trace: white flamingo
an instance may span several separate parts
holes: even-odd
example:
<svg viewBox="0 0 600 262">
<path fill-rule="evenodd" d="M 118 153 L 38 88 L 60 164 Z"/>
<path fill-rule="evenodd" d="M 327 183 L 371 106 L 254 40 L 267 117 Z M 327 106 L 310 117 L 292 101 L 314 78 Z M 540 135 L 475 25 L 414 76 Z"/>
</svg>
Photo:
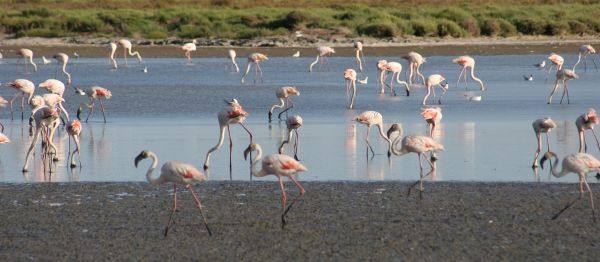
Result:
<svg viewBox="0 0 600 262">
<path fill-rule="evenodd" d="M 579 153 L 587 152 L 587 145 L 584 133 L 585 130 L 591 130 L 600 151 L 600 143 L 595 133 L 594 126 L 599 123 L 599 119 L 594 108 L 590 108 L 586 113 L 581 115 L 576 119 L 575 123 L 578 131 L 579 137 Z"/>
<path fill-rule="evenodd" d="M 409 69 L 407 70 L 411 73 L 409 73 L 408 81 L 409 85 L 413 85 L 412 84 L 413 79 L 418 80 L 419 78 L 421 79 L 423 84 L 425 84 L 425 80 L 424 76 L 420 73 L 420 66 L 425 63 L 426 63 L 426 59 L 423 56 L 416 52 L 410 51 L 406 56 L 402 56 L 402 58 L 408 60 L 409 64 Z"/>
<path fill-rule="evenodd" d="M 438 100 L 438 104 L 441 104 L 441 99 L 443 95 L 447 91 L 448 87 L 448 83 L 446 82 L 443 86 L 441 83 L 446 80 L 442 75 L 437 74 L 433 74 L 428 77 L 426 83 L 427 88 L 427 92 L 422 102 L 422 105 L 426 105 L 426 102 L 432 91 L 435 99 L 435 92 L 434 87 L 439 86 L 442 90 L 443 91 Z"/>
<path fill-rule="evenodd" d="M 372 126 L 375 125 L 379 129 L 379 133 L 382 138 L 388 143 L 388 157 L 390 157 L 390 150 L 391 152 L 392 143 L 388 136 L 384 133 L 383 128 L 383 121 L 382 116 L 379 112 L 373 111 L 365 111 L 359 115 L 354 118 L 354 121 L 367 125 L 368 129 L 365 138 L 366 143 L 368 147 L 367 154 L 368 157 L 369 150 L 373 156 L 375 155 L 374 151 L 371 146 L 369 140 L 370 131 Z"/>
<path fill-rule="evenodd" d="M 106 123 L 105 111 L 102 100 L 101 98 L 110 99 L 112 95 L 111 91 L 105 88 L 97 86 L 92 86 L 89 90 L 84 92 L 84 91 L 80 89 L 76 90 L 79 95 L 87 95 L 89 99 L 89 103 L 81 103 L 77 111 L 76 116 L 77 114 L 77 119 L 81 120 L 80 115 L 84 108 L 84 107 L 89 109 L 89 111 L 86 119 L 86 123 L 88 122 L 89 118 L 92 114 L 94 109 L 95 101 L 98 100 L 100 104 L 102 113 L 103 115 L 104 123 Z"/>
<path fill-rule="evenodd" d="M 255 64 L 255 68 L 254 83 L 256 83 L 256 76 L 260 74 L 261 84 L 263 81 L 263 73 L 259 63 L 264 60 L 268 60 L 268 58 L 266 55 L 259 53 L 253 53 L 248 56 L 246 69 L 244 74 L 241 79 L 241 83 L 244 84 L 245 78 L 249 72 L 252 64 Z"/>
<path fill-rule="evenodd" d="M 541 134 L 544 133 L 546 134 L 546 139 L 548 151 L 550 151 L 549 136 L 550 131 L 557 126 L 555 122 L 550 118 L 546 117 L 547 118 L 536 119 L 532 124 L 533 129 L 536 136 L 537 143 L 537 147 L 534 158 L 532 166 L 534 169 L 538 167 L 537 160 L 541 151 L 542 143 L 541 138 Z"/>
<path fill-rule="evenodd" d="M 587 56 L 591 54 L 595 54 L 596 52 L 594 48 L 591 45 L 587 44 L 585 45 L 581 45 L 579 48 L 579 54 L 578 59 L 574 66 L 573 67 L 573 71 L 575 71 L 576 67 L 580 62 L 583 57 L 584 65 L 584 72 L 588 71 L 587 70 Z M 594 59 L 591 60 L 594 64 L 595 69 L 598 71 L 598 69 Z"/>
<path fill-rule="evenodd" d="M 299 161 L 298 156 L 297 158 L 297 153 L 299 142 L 299 137 L 298 130 L 303 124 L 303 119 L 298 115 L 291 115 L 293 116 L 289 116 L 286 120 L 286 125 L 288 133 L 287 139 L 281 143 L 281 144 L 278 150 L 279 154 L 282 154 L 283 148 L 285 144 L 290 143 L 291 139 L 293 138 L 293 134 L 295 133 L 294 154 L 294 159 Z"/>
<path fill-rule="evenodd" d="M 268 113 L 268 119 L 270 123 L 272 120 L 272 115 L 275 108 L 285 108 L 279 113 L 278 117 L 281 121 L 281 116 L 285 111 L 286 115 L 288 110 L 294 107 L 294 105 L 290 97 L 293 96 L 299 96 L 300 94 L 296 87 L 286 86 L 280 88 L 276 90 L 276 97 L 280 100 L 280 104 L 274 104 L 270 109 Z"/>
<path fill-rule="evenodd" d="M 485 88 L 482 81 L 474 75 L 475 60 L 472 57 L 468 56 L 460 56 L 460 57 L 453 59 L 452 62 L 460 65 L 463 67 L 459 75 L 457 82 L 457 87 L 458 87 L 460 80 L 461 77 L 464 73 L 465 90 L 467 90 L 467 73 L 466 71 L 468 67 L 470 70 L 470 75 L 471 79 L 472 79 L 480 84 L 480 88 L 482 92 L 486 89 Z"/>
<path fill-rule="evenodd" d="M 335 50 L 333 48 L 326 46 L 320 46 L 317 48 L 318 54 L 315 61 L 309 65 L 309 72 L 312 72 L 312 69 L 315 64 L 321 59 L 321 63 L 323 63 L 323 59 L 328 56 L 330 56 L 335 53 Z"/>
<path fill-rule="evenodd" d="M 570 103 L 568 86 L 567 85 L 567 81 L 573 79 L 577 79 L 578 75 L 573 71 L 568 69 L 559 69 L 556 73 L 556 78 L 555 85 L 549 97 L 547 104 L 551 104 L 552 97 L 559 86 L 559 84 L 562 84 L 563 88 L 563 94 L 560 101 L 560 104 L 562 104 L 563 99 L 566 93 L 567 99 L 567 103 L 569 104 Z"/>
</svg>

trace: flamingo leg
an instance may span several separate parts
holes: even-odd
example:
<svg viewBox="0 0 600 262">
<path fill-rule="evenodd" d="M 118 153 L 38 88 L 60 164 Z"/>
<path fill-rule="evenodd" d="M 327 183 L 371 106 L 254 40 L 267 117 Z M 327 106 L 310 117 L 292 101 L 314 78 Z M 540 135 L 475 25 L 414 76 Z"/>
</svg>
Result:
<svg viewBox="0 0 600 262">
<path fill-rule="evenodd" d="M 593 201 L 593 194 L 590 187 L 589 186 L 587 179 L 587 178 L 584 173 L 583 179 L 586 187 L 588 191 L 590 202 L 591 210 L 592 208 L 593 221 L 596 222 L 595 209 Z"/>
<path fill-rule="evenodd" d="M 227 125 L 227 129 L 228 133 L 229 141 L 230 142 L 229 145 L 230 152 L 229 157 L 229 166 L 230 176 L 230 180 L 232 180 L 232 149 L 233 145 L 230 131 L 230 127 L 231 126 Z"/>
<path fill-rule="evenodd" d="M 104 123 L 106 123 L 105 110 L 103 104 L 102 99 L 98 99 L 100 104 L 103 117 L 104 121 Z"/>
<path fill-rule="evenodd" d="M 587 71 L 587 55 L 585 55 L 583 56 L 584 64 L 584 73 L 588 72 Z"/>
<path fill-rule="evenodd" d="M 396 74 L 398 74 L 397 72 L 393 72 L 392 75 L 389 87 L 390 89 L 390 95 L 395 96 L 395 93 L 393 88 L 393 84 L 395 77 Z"/>
<path fill-rule="evenodd" d="M 263 77 L 263 73 L 259 63 L 257 61 L 256 65 L 256 69 L 257 67 L 258 71 L 260 74 L 261 83 L 265 82 L 264 81 Z"/>
<path fill-rule="evenodd" d="M 405 71 L 405 77 L 409 79 L 408 80 L 409 85 L 412 85 L 413 75 L 414 69 L 414 65 L 412 62 L 409 67 L 410 74 L 409 72 L 408 78 L 406 75 L 408 71 Z"/>
<path fill-rule="evenodd" d="M 463 77 L 464 75 L 465 88 L 466 92 L 468 90 L 467 77 L 466 67 L 463 69 L 465 69 L 464 73 Z"/>
<path fill-rule="evenodd" d="M 188 185 L 187 187 L 190 191 L 196 203 L 197 208 L 198 208 L 203 219 L 203 222 L 208 232 L 209 236 L 212 236 L 212 233 L 208 225 L 207 219 L 206 218 L 203 212 L 202 206 L 199 198 L 194 191 L 191 185 Z"/>
<path fill-rule="evenodd" d="M 71 157 L 72 157 L 71 163 L 71 167 L 74 167 L 75 164 L 74 163 L 75 152 L 77 152 L 79 162 L 79 166 L 81 166 L 80 151 L 80 146 L 79 135 L 74 135 L 73 138 L 75 142 L 76 146 L 76 148 Z"/>
<path fill-rule="evenodd" d="M 370 146 L 369 138 L 368 140 L 370 133 L 371 127 L 369 124 L 367 131 L 367 133 L 365 139 L 366 142 L 368 147 L 367 153 L 367 157 L 368 157 L 368 153 L 370 149 L 372 155 L 375 155 L 371 145 Z"/>
<path fill-rule="evenodd" d="M 538 167 L 537 160 L 539 156 L 539 154 L 541 150 L 541 133 L 537 132 L 536 131 L 537 144 L 537 148 L 535 154 L 534 160 L 532 166 L 534 169 Z"/>
<path fill-rule="evenodd" d="M 431 85 L 428 84 L 427 87 L 427 92 L 422 102 L 422 105 L 426 105 L 427 98 L 428 98 L 431 92 L 431 87 L 432 89 Z"/>
<path fill-rule="evenodd" d="M 550 151 L 549 136 L 548 132 L 546 132 L 547 147 L 548 151 Z"/>
<path fill-rule="evenodd" d="M 296 161 L 300 161 L 297 156 L 298 147 L 299 143 L 299 135 L 297 129 L 295 130 L 294 131 L 296 135 L 295 139 L 294 152 L 294 158 Z"/>
<path fill-rule="evenodd" d="M 458 89 L 461 78 L 464 72 L 466 75 L 466 69 L 464 66 L 459 74 L 456 86 L 457 86 Z"/>
<path fill-rule="evenodd" d="M 22 113 L 21 115 L 21 119 L 23 122 L 24 118 L 24 100 L 25 96 L 23 94 L 22 98 L 21 107 L 22 112 L 20 113 Z"/>
<path fill-rule="evenodd" d="M 11 120 L 14 120 L 13 112 L 14 112 L 13 108 L 13 104 L 16 99 L 17 99 L 19 95 L 23 95 L 24 96 L 21 92 L 17 92 L 19 93 L 16 93 L 10 101 L 11 115 Z"/>
<path fill-rule="evenodd" d="M 597 143 L 599 149 L 600 151 L 600 143 L 598 139 L 596 133 L 595 135 L 595 130 L 592 128 L 591 130 Z"/>
<path fill-rule="evenodd" d="M 282 151 L 285 144 L 289 143 L 293 134 L 292 135 L 292 130 L 288 130 L 288 135 L 287 140 L 282 141 L 282 142 L 278 150 L 278 153 L 281 154 L 282 154 L 283 151 Z"/>
<path fill-rule="evenodd" d="M 283 211 L 281 216 L 282 228 L 282 230 L 285 226 L 286 222 L 285 217 L 285 213 L 287 198 L 284 185 L 282 180 L 281 176 L 278 176 L 278 179 L 282 193 L 282 205 Z"/>
<path fill-rule="evenodd" d="M 288 115 L 287 111 L 293 108 L 294 106 L 294 105 L 290 98 L 286 98 L 286 99 L 285 105 L 287 105 L 287 107 L 278 114 L 278 119 L 282 121 L 281 116 L 283 113 L 286 113 L 286 118 Z"/>
<path fill-rule="evenodd" d="M 174 185 L 173 200 L 172 209 L 167 225 L 164 231 L 164 236 L 166 237 L 168 233 L 169 229 L 172 224 L 174 219 L 174 215 L 176 211 L 177 203 L 177 187 L 175 183 Z"/>
<path fill-rule="evenodd" d="M 87 118 L 86 119 L 86 123 L 88 122 L 89 118 L 93 113 L 94 109 L 95 100 L 92 100 L 91 106 L 88 108 L 90 108 L 88 114 Z"/>
<path fill-rule="evenodd" d="M 249 129 L 242 123 L 241 122 L 239 123 L 249 135 L 250 139 L 250 144 L 252 144 L 253 140 L 253 136 Z M 252 180 L 252 165 L 250 162 L 250 180 Z M 252 152 L 250 152 L 250 159 L 252 159 Z"/>
<path fill-rule="evenodd" d="M 553 89 L 551 92 L 551 93 L 548 100 L 547 104 L 550 104 L 553 96 L 559 85 L 559 81 L 558 78 Z"/>
<path fill-rule="evenodd" d="M 300 191 L 300 192 L 293 200 L 290 204 L 285 210 L 282 216 L 282 229 L 283 229 L 286 223 L 284 218 L 291 209 L 294 204 L 305 194 L 305 190 L 300 184 L 293 176 L 289 176 L 289 177 L 294 183 L 298 188 Z"/>
<path fill-rule="evenodd" d="M 23 172 L 27 172 L 28 170 L 27 168 L 29 160 L 29 157 L 35 146 L 39 138 L 40 134 L 42 130 L 42 126 L 40 125 L 36 127 L 36 132 L 33 139 L 31 144 L 26 155 L 25 163 L 22 170 Z"/>
<path fill-rule="evenodd" d="M 124 47 L 123 53 L 124 55 L 125 65 L 128 66 L 127 53 L 125 48 Z"/>
<path fill-rule="evenodd" d="M 417 64 L 416 67 L 416 72 L 417 74 L 420 78 L 423 84 L 425 84 L 425 80 L 423 74 L 421 74 L 419 69 L 421 65 L 419 64 Z"/>
<path fill-rule="evenodd" d="M 591 59 L 597 72 L 598 72 L 598 69 L 597 64 L 596 64 L 594 59 Z"/>
</svg>

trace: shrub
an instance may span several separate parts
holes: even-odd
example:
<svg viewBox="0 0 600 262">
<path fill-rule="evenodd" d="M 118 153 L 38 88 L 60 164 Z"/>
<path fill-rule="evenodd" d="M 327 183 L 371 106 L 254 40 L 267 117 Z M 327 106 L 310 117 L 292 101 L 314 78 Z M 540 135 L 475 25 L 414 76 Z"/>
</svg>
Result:
<svg viewBox="0 0 600 262">
<path fill-rule="evenodd" d="M 527 18 L 523 19 L 516 19 L 513 23 L 515 24 L 517 31 L 523 34 L 530 35 L 540 35 L 545 33 L 546 31 L 546 26 L 547 28 L 546 22 L 538 18 Z"/>
<path fill-rule="evenodd" d="M 589 33 L 589 29 L 586 24 L 582 23 L 578 21 L 569 21 L 568 25 L 569 23 L 570 32 L 574 34 L 584 35 Z"/>
<path fill-rule="evenodd" d="M 470 17 L 466 17 L 461 21 L 460 25 L 469 36 L 479 36 L 480 34 L 480 30 L 478 22 L 475 18 L 468 16 Z"/>
<path fill-rule="evenodd" d="M 393 37 L 396 35 L 396 31 L 394 26 L 390 24 L 386 23 L 379 24 L 373 23 L 372 24 L 368 24 L 363 26 L 359 26 L 356 31 L 361 35 L 372 36 L 370 37 L 381 38 Z"/>
<path fill-rule="evenodd" d="M 314 16 L 306 11 L 295 10 L 288 13 L 284 18 L 277 20 L 273 21 L 269 27 L 273 29 L 281 27 L 287 28 L 289 30 L 293 30 L 301 27 L 301 26 L 309 23 L 318 22 L 319 18 Z"/>
<path fill-rule="evenodd" d="M 419 20 L 412 20 L 411 23 L 413 31 L 416 36 L 433 36 L 437 34 L 437 24 L 430 20 L 426 20 L 423 19 Z"/>
<path fill-rule="evenodd" d="M 147 34 L 146 35 L 145 37 L 149 39 L 164 39 L 168 37 L 167 33 L 166 33 L 162 31 L 152 31 Z"/>
<path fill-rule="evenodd" d="M 464 30 L 457 24 L 455 22 L 445 19 L 443 19 L 438 23 L 437 28 L 437 33 L 439 37 L 451 36 L 456 38 L 464 36 L 465 34 Z"/>
<path fill-rule="evenodd" d="M 569 31 L 570 28 L 568 23 L 563 21 L 560 21 L 556 22 L 551 22 L 547 24 L 545 34 L 548 35 L 566 35 Z"/>
<path fill-rule="evenodd" d="M 35 16 L 44 17 L 50 17 L 51 13 L 50 12 L 47 8 L 41 7 L 43 8 L 38 8 L 28 9 L 24 10 L 21 12 L 22 16 L 27 17 Z"/>
<path fill-rule="evenodd" d="M 17 36 L 20 37 L 24 36 L 27 37 L 42 37 L 49 38 L 66 36 L 66 34 L 57 30 L 54 30 L 46 28 L 36 28 L 32 29 L 26 30 L 22 32 Z"/>
<path fill-rule="evenodd" d="M 461 8 L 454 7 L 450 7 L 443 10 L 439 12 L 436 16 L 437 17 L 453 21 L 457 23 L 461 22 L 462 21 L 466 18 L 470 16 L 468 12 Z"/>
<path fill-rule="evenodd" d="M 88 18 L 84 19 L 77 17 L 71 17 L 67 19 L 66 24 L 66 28 L 68 31 L 75 32 L 96 32 L 102 26 L 101 22 L 97 19 L 93 18 Z"/>
<path fill-rule="evenodd" d="M 510 36 L 516 34 L 516 27 L 504 19 L 498 18 L 496 19 L 487 19 L 483 21 L 481 28 L 481 34 L 493 37 L 501 36 L 504 37 Z"/>
</svg>

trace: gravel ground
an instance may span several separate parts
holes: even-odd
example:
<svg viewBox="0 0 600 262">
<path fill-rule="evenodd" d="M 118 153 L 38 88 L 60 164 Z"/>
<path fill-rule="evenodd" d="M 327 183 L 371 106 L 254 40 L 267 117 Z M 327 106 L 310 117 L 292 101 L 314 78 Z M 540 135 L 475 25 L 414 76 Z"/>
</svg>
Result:
<svg viewBox="0 0 600 262">
<path fill-rule="evenodd" d="M 554 221 L 549 218 L 579 194 L 577 184 L 525 183 L 489 183 L 427 182 L 422 200 L 414 193 L 407 197 L 408 184 L 399 182 L 303 182 L 307 193 L 288 214 L 288 224 L 283 231 L 280 224 L 281 196 L 277 182 L 211 182 L 194 186 L 202 199 L 213 236 L 209 236 L 187 190 L 178 190 L 178 211 L 175 216 L 175 223 L 167 238 L 162 235 L 170 211 L 172 187 L 168 185 L 152 187 L 145 183 L 74 183 L 0 184 L 0 261 L 50 260 L 71 261 L 110 260 L 140 260 L 145 261 L 168 260 L 250 260 L 254 261 L 277 260 L 352 260 L 485 261 L 509 260 L 530 261 L 552 261 L 556 260 L 583 261 L 594 260 L 599 248 L 600 227 L 593 221 L 587 198 L 579 202 Z M 287 183 L 290 200 L 298 192 L 293 184 Z M 594 183 L 592 191 L 599 192 L 600 186 Z"/>
</svg>

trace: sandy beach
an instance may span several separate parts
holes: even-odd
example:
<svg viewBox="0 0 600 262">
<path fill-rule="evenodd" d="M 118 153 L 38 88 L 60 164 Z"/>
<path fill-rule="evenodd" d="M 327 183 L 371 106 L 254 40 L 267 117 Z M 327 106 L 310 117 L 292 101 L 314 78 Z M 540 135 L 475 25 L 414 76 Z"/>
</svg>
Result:
<svg viewBox="0 0 600 262">
<path fill-rule="evenodd" d="M 409 184 L 394 182 L 302 182 L 308 192 L 289 214 L 287 227 L 282 231 L 279 221 L 281 195 L 276 182 L 208 182 L 194 187 L 202 199 L 213 235 L 209 237 L 186 189 L 179 191 L 179 209 L 175 216 L 175 226 L 166 238 L 161 235 L 170 210 L 172 186 L 151 187 L 144 183 L 84 183 L 0 184 L 1 227 L 0 261 L 48 260 L 144 260 L 196 260 L 213 261 L 250 260 L 254 261 L 275 260 L 358 260 L 480 261 L 485 260 L 554 261 L 559 260 L 586 261 L 593 260 L 598 248 L 597 238 L 600 228 L 593 222 L 587 198 L 555 220 L 549 218 L 578 195 L 576 184 L 528 183 L 426 183 L 422 201 L 417 194 L 406 195 Z M 298 193 L 292 183 L 287 183 L 289 197 Z M 594 184 L 592 190 L 599 191 L 600 187 Z"/>
</svg>

